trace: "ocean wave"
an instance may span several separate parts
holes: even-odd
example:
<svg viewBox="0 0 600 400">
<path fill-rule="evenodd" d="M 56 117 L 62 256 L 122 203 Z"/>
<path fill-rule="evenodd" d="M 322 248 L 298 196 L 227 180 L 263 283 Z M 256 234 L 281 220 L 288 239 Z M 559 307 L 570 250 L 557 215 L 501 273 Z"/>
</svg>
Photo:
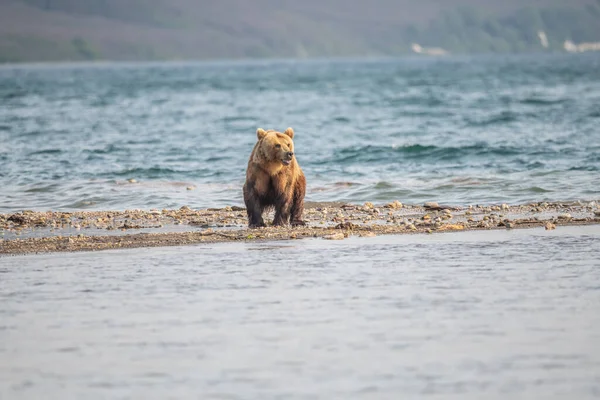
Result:
<svg viewBox="0 0 600 400">
<path fill-rule="evenodd" d="M 84 155 L 85 154 L 91 154 L 95 155 L 104 154 L 109 154 L 117 152 L 123 150 L 123 148 L 115 145 L 113 144 L 109 144 L 102 148 L 91 149 L 87 149 L 83 150 Z"/>
<path fill-rule="evenodd" d="M 526 98 L 519 101 L 519 103 L 527 105 L 544 106 L 562 104 L 568 101 L 568 99 L 544 99 L 540 98 L 532 97 L 530 98 Z"/>
<path fill-rule="evenodd" d="M 511 111 L 503 111 L 497 114 L 493 114 L 487 117 L 479 119 L 475 119 L 471 117 L 465 117 L 468 126 L 472 126 L 485 127 L 495 125 L 501 125 L 517 121 L 519 117 L 518 113 Z"/>
<path fill-rule="evenodd" d="M 600 116 L 600 110 L 595 110 L 591 112 L 588 115 L 589 117 L 594 118 L 599 118 Z"/>
<path fill-rule="evenodd" d="M 6 101 L 21 98 L 26 96 L 30 94 L 28 91 L 22 90 L 17 90 L 15 91 L 9 91 L 2 94 L 1 99 L 4 101 Z"/>
<path fill-rule="evenodd" d="M 42 184 L 32 185 L 23 191 L 26 193 L 48 193 L 56 191 L 60 189 L 60 185 L 57 183 L 46 183 Z"/>
<path fill-rule="evenodd" d="M 149 179 L 162 178 L 188 174 L 190 171 L 177 170 L 170 168 L 160 167 L 138 168 L 133 168 L 123 169 L 119 171 L 115 171 L 110 173 L 110 177 L 130 177 L 138 179 L 144 178 Z"/>
<path fill-rule="evenodd" d="M 62 149 L 42 149 L 44 150 L 40 150 L 32 152 L 29 153 L 28 156 L 43 155 L 55 155 L 63 153 L 65 151 Z"/>
<path fill-rule="evenodd" d="M 182 169 L 163 166 L 158 166 L 145 168 L 141 167 L 128 168 L 114 171 L 108 171 L 94 175 L 97 178 L 106 178 L 111 179 L 118 178 L 142 180 L 143 179 L 151 180 L 162 179 L 176 180 L 183 179 L 196 179 L 219 178 L 232 175 L 232 171 L 220 169 L 213 166 L 207 165 L 206 167 L 200 168 L 196 168 Z M 243 178 L 244 174 L 242 168 L 240 166 L 238 176 Z"/>
<path fill-rule="evenodd" d="M 532 186 L 527 188 L 526 187 L 526 191 L 533 193 L 550 193 L 554 191 L 537 186 Z"/>
<path fill-rule="evenodd" d="M 433 96 L 425 94 L 421 96 L 411 96 L 400 98 L 395 98 L 389 99 L 385 102 L 390 106 L 394 107 L 407 106 L 412 106 L 410 107 L 418 106 L 432 108 L 443 106 L 447 105 L 447 101 L 443 99 Z"/>
<path fill-rule="evenodd" d="M 447 161 L 461 159 L 468 157 L 481 157 L 488 156 L 511 157 L 522 153 L 521 149 L 516 147 L 508 146 L 491 147 L 484 144 L 477 144 L 460 147 L 449 147 L 430 145 L 412 144 L 414 145 L 396 146 L 376 146 L 372 145 L 347 147 L 335 152 L 331 160 L 323 160 L 323 163 L 337 163 L 384 162 L 403 160 L 439 161 L 443 160 Z"/>
<path fill-rule="evenodd" d="M 592 172 L 596 172 L 600 170 L 600 168 L 597 166 L 590 165 L 586 165 L 584 166 L 575 166 L 568 169 L 568 171 L 579 171 Z"/>
<path fill-rule="evenodd" d="M 340 123 L 350 123 L 351 121 L 352 120 L 346 117 L 339 116 L 334 118 L 333 117 L 333 121 Z"/>
</svg>

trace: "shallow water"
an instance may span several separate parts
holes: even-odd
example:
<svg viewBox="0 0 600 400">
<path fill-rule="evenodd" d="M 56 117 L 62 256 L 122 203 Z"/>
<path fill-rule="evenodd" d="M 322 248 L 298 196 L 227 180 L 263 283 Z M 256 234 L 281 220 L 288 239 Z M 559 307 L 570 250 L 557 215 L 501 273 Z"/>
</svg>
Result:
<svg viewBox="0 0 600 400">
<path fill-rule="evenodd" d="M 273 61 L 172 64 L 25 65 L 0 67 L 0 212 L 28 209 L 108 209 L 181 207 L 217 207 L 242 204 L 241 190 L 247 159 L 255 140 L 255 128 L 295 128 L 297 157 L 308 178 L 308 200 L 322 201 L 381 202 L 393 200 L 416 203 L 433 200 L 461 204 L 562 200 L 594 200 L 600 198 L 600 56 L 596 54 L 575 55 L 488 56 L 355 61 Z"/>
<path fill-rule="evenodd" d="M 231 399 L 434 398 L 489 399 L 593 398 L 600 395 L 600 227 L 561 227 L 558 231 L 528 230 L 356 238 L 338 242 L 308 240 L 271 243 L 230 244 L 0 258 L 0 398 L 208 398 Z"/>
</svg>

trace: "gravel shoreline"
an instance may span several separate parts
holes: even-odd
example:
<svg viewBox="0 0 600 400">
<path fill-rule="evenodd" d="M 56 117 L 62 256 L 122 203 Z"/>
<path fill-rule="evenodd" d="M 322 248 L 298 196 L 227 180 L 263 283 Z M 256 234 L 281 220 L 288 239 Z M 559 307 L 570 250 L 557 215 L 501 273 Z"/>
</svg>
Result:
<svg viewBox="0 0 600 400">
<path fill-rule="evenodd" d="M 547 202 L 518 205 L 503 205 L 453 207 L 430 203 L 423 205 L 405 205 L 397 201 L 387 204 L 307 203 L 304 216 L 307 226 L 291 228 L 271 227 L 248 230 L 245 209 L 238 207 L 227 207 L 220 209 L 202 209 L 194 210 L 186 206 L 176 210 L 152 210 L 49 212 L 26 211 L 9 214 L 0 214 L 0 255 L 107 250 L 112 249 L 186 245 L 204 243 L 281 240 L 292 240 L 312 237 L 339 241 L 350 236 L 361 236 L 365 237 L 389 234 L 406 234 L 501 229 L 536 228 L 551 230 L 561 226 L 600 224 L 600 208 L 597 202 Z M 270 212 L 264 220 L 273 220 Z"/>
</svg>

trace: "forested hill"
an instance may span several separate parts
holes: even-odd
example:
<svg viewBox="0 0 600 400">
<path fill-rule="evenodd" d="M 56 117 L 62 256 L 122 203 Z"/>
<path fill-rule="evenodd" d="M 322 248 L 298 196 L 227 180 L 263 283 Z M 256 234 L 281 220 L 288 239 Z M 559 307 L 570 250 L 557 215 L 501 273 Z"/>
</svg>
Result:
<svg viewBox="0 0 600 400">
<path fill-rule="evenodd" d="M 163 60 L 277 57 L 317 57 L 397 55 L 410 52 L 412 42 L 427 47 L 439 47 L 453 53 L 562 51 L 565 40 L 576 42 L 600 41 L 600 0 L 328 0 L 0 0 L 0 62 L 72 60 Z M 547 47 L 542 46 L 538 31 L 544 31 L 548 40 Z"/>
</svg>

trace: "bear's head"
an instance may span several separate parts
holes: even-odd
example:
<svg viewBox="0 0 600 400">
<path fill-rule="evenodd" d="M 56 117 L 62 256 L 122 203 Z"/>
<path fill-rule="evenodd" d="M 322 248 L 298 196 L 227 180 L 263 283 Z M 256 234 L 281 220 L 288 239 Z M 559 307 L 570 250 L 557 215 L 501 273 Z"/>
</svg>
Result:
<svg viewBox="0 0 600 400">
<path fill-rule="evenodd" d="M 287 128 L 283 133 L 272 130 L 266 131 L 260 127 L 257 131 L 257 136 L 259 143 L 258 147 L 259 151 L 257 155 L 261 156 L 264 159 L 261 161 L 274 162 L 280 162 L 286 166 L 292 162 L 294 155 L 294 144 L 293 142 L 294 132 L 292 128 Z"/>
</svg>

